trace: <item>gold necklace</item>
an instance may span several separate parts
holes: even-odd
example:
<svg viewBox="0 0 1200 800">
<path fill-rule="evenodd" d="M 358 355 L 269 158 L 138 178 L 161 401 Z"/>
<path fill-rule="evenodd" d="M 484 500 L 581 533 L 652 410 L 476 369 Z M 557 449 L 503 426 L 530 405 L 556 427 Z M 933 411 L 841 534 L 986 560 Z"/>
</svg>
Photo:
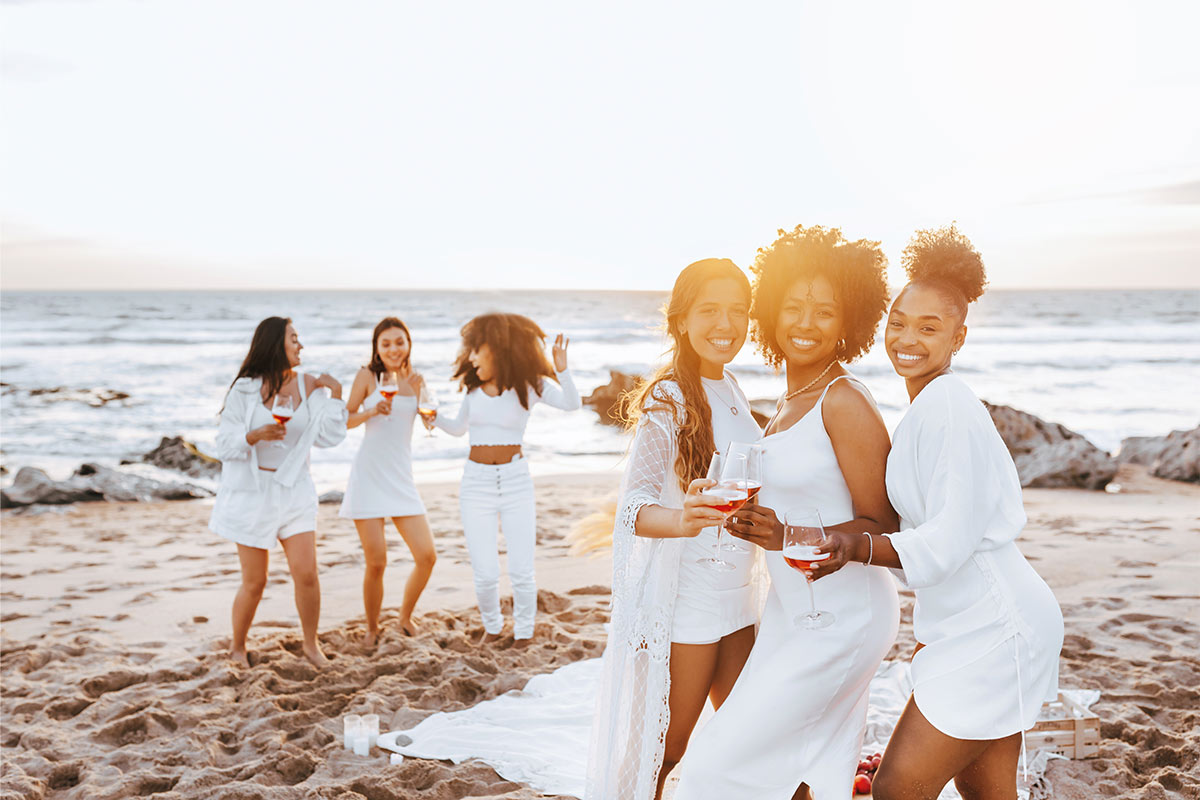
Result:
<svg viewBox="0 0 1200 800">
<path fill-rule="evenodd" d="M 835 358 L 817 377 L 804 386 L 797 390 L 789 393 L 784 396 L 783 401 L 780 405 L 787 402 L 794 397 L 801 394 L 815 385 L 827 374 L 834 365 L 839 361 Z"/>
</svg>

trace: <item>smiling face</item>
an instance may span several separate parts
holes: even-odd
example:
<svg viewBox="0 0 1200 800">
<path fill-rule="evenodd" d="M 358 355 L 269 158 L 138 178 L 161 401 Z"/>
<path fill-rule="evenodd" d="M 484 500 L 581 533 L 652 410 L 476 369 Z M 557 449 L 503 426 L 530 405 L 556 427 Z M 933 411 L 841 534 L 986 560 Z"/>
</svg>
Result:
<svg viewBox="0 0 1200 800">
<path fill-rule="evenodd" d="M 478 378 L 483 383 L 487 383 L 493 379 L 494 375 L 494 364 L 493 355 L 489 345 L 483 344 L 469 352 L 468 359 L 474 368 Z"/>
<path fill-rule="evenodd" d="M 819 275 L 811 279 L 800 279 L 789 288 L 781 304 L 775 327 L 776 342 L 787 364 L 792 367 L 803 368 L 828 365 L 837 355 L 839 342 L 844 335 L 844 315 L 831 283 L 823 276 Z"/>
<path fill-rule="evenodd" d="M 292 324 L 289 323 L 285 329 L 284 338 L 284 348 L 288 363 L 290 368 L 294 368 L 301 363 L 300 353 L 303 347 Z"/>
<path fill-rule="evenodd" d="M 408 336 L 402 328 L 392 327 L 382 331 L 379 335 L 376 346 L 377 352 L 387 371 L 395 371 L 403 368 L 411 350 L 411 344 Z"/>
<path fill-rule="evenodd" d="M 749 320 L 749 299 L 744 286 L 732 278 L 715 278 L 704 283 L 693 302 L 678 323 L 679 333 L 685 336 L 700 358 L 702 376 L 712 378 L 722 378 L 724 365 L 732 361 L 744 344 L 747 336 Z"/>
<path fill-rule="evenodd" d="M 904 289 L 893 305 L 888 318 L 885 336 L 885 348 L 897 374 L 905 378 L 911 399 L 932 380 L 950 369 L 952 356 L 965 341 L 966 327 L 959 313 L 935 287 L 911 285 Z"/>
</svg>

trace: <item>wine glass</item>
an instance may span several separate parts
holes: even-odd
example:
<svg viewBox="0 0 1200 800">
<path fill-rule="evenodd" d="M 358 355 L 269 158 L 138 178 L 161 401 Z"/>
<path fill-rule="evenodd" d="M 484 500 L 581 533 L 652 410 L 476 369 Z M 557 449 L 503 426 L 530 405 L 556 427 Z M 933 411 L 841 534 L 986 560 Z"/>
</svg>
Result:
<svg viewBox="0 0 1200 800">
<path fill-rule="evenodd" d="M 706 477 L 717 482 L 717 486 L 704 490 L 702 497 L 709 499 L 705 504 L 722 513 L 726 517 L 746 503 L 748 496 L 746 486 L 746 458 L 744 454 L 736 454 L 725 457 L 714 451 Z M 717 528 L 715 551 L 712 555 L 697 559 L 697 563 L 705 564 L 715 569 L 730 570 L 736 567 L 721 557 L 724 520 Z"/>
<path fill-rule="evenodd" d="M 400 371 L 393 370 L 384 372 L 381 378 L 379 389 L 380 393 L 387 401 L 391 402 L 398 392 L 401 379 Z"/>
<path fill-rule="evenodd" d="M 811 569 L 814 563 L 828 559 L 831 554 L 817 552 L 818 548 L 828 541 L 817 508 L 798 508 L 785 511 L 782 555 L 787 564 L 805 575 L 810 601 L 809 613 L 794 617 L 794 625 L 804 629 L 821 629 L 829 626 L 836 620 L 832 612 L 816 610 Z"/>
<path fill-rule="evenodd" d="M 276 423 L 286 427 L 286 423 L 293 417 L 294 413 L 293 401 L 291 396 L 280 393 L 275 395 L 271 411 L 272 416 Z M 284 448 L 287 446 L 281 441 L 273 441 L 270 446 L 277 448 Z"/>
<path fill-rule="evenodd" d="M 761 444 L 754 443 L 730 442 L 726 452 L 726 456 L 737 455 L 746 455 L 746 474 L 744 484 L 747 491 L 747 504 L 752 503 L 762 486 L 762 458 L 764 450 Z M 725 552 L 747 552 L 747 547 L 734 537 L 727 537 L 721 547 Z"/>
<path fill-rule="evenodd" d="M 418 405 L 417 410 L 427 430 L 426 436 L 431 438 L 434 437 L 433 424 L 439 405 L 437 397 L 428 387 L 423 381 L 419 390 L 417 399 Z"/>
</svg>

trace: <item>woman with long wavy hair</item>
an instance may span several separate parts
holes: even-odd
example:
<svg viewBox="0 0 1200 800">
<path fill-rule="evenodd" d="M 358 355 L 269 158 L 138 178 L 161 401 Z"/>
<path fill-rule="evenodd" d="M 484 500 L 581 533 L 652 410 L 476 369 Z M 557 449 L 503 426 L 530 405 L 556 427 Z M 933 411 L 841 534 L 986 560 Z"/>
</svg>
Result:
<svg viewBox="0 0 1200 800">
<path fill-rule="evenodd" d="M 366 426 L 363 440 L 352 466 L 339 516 L 353 520 L 362 545 L 365 558 L 363 596 L 367 627 L 364 644 L 373 646 L 379 634 L 379 619 L 384 592 L 383 579 L 387 563 L 386 522 L 389 518 L 410 550 L 415 563 L 406 583 L 400 611 L 400 631 L 409 637 L 418 631 L 411 618 L 418 600 L 431 575 L 437 557 L 425 507 L 413 479 L 411 443 L 422 379 L 411 367 L 412 340 L 408 327 L 397 317 L 385 317 L 374 327 L 370 362 L 359 370 L 350 389 L 347 427 Z"/>
<path fill-rule="evenodd" d="M 241 564 L 242 582 L 233 603 L 231 658 L 249 667 L 246 637 L 266 585 L 269 551 L 277 539 L 281 543 L 293 578 L 295 601 L 302 625 L 304 656 L 318 668 L 328 663 L 317 640 L 320 600 L 315 538 L 318 498 L 309 470 L 310 447 L 333 447 L 346 436 L 346 410 L 341 398 L 342 386 L 328 374 L 315 377 L 298 372 L 302 345 L 290 319 L 270 316 L 256 327 L 248 352 L 226 396 L 216 442 L 223 470 L 209 526 L 215 533 L 236 543 Z M 283 416 L 274 406 L 276 398 L 291 400 L 291 413 L 285 424 L 279 421 Z"/>
<path fill-rule="evenodd" d="M 536 539 L 536 514 L 533 481 L 521 447 L 532 407 L 539 402 L 567 411 L 580 409 L 582 402 L 567 366 L 567 339 L 560 333 L 552 346 L 552 361 L 544 351 L 545 332 L 529 318 L 511 313 L 488 313 L 474 318 L 461 328 L 462 343 L 453 374 L 467 393 L 455 419 L 433 416 L 433 424 L 454 436 L 469 433 L 470 449 L 461 484 L 460 509 L 484 631 L 482 642 L 494 642 L 500 639 L 504 623 L 500 612 L 498 535 L 503 529 L 513 592 L 513 635 L 516 646 L 524 646 L 534 635 L 537 600 L 534 554 Z"/>
<path fill-rule="evenodd" d="M 751 550 L 722 553 L 734 568 L 723 572 L 698 562 L 714 551 L 723 517 L 702 492 L 713 484 L 705 478 L 713 451 L 725 451 L 730 442 L 756 442 L 762 434 L 739 387 L 725 368 L 746 341 L 751 297 L 747 276 L 728 259 L 709 259 L 691 264 L 678 275 L 665 311 L 672 356 L 628 401 L 628 422 L 635 432 L 617 506 L 613 534 L 612 616 L 589 752 L 586 796 L 588 800 L 648 800 L 660 797 L 666 777 L 681 758 L 706 700 L 719 708 L 734 685 L 752 647 L 759 605 Z"/>
</svg>

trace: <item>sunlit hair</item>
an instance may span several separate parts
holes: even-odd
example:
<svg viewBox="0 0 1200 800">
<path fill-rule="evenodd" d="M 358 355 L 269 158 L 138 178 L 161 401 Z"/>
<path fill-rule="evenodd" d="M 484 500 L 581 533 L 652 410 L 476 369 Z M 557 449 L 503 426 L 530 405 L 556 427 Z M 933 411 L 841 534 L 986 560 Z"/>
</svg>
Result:
<svg viewBox="0 0 1200 800">
<path fill-rule="evenodd" d="M 458 379 L 461 387 L 469 391 L 483 385 L 469 358 L 471 352 L 487 345 L 491 351 L 494 373 L 493 379 L 501 392 L 511 388 L 515 390 L 522 406 L 529 409 L 528 394 L 531 389 L 537 394 L 541 394 L 544 378 L 556 379 L 554 369 L 545 353 L 544 346 L 545 334 L 537 324 L 525 316 L 509 313 L 487 313 L 472 319 L 461 328 L 462 346 L 456 358 L 454 378 Z"/>
<path fill-rule="evenodd" d="M 372 339 L 372 355 L 368 367 L 377 380 L 381 379 L 386 368 L 378 351 L 378 345 L 379 339 L 383 332 L 395 328 L 403 331 L 410 348 L 401 365 L 401 372 L 406 373 L 410 372 L 412 339 L 408 328 L 403 321 L 396 317 L 386 317 L 374 327 Z"/>
<path fill-rule="evenodd" d="M 728 259 L 706 259 L 690 264 L 678 275 L 664 310 L 666 329 L 671 338 L 670 361 L 624 397 L 623 416 L 627 427 L 634 427 L 644 411 L 668 410 L 677 429 L 677 455 L 674 467 L 681 488 L 685 490 L 693 479 L 705 477 L 715 447 L 710 408 L 701 380 L 699 356 L 686 335 L 680 332 L 680 325 L 700 295 L 707 281 L 731 278 L 742 287 L 748 305 L 751 296 L 750 283 L 744 272 Z M 677 383 L 682 395 L 682 405 L 660 385 L 664 380 Z"/>
<path fill-rule="evenodd" d="M 266 398 L 274 396 L 282 387 L 285 376 L 291 369 L 285 349 L 286 330 L 292 319 L 281 317 L 268 317 L 260 322 L 254 331 L 248 352 L 233 382 L 245 377 L 262 379 L 267 389 Z"/>
<path fill-rule="evenodd" d="M 798 281 L 810 281 L 819 276 L 828 280 L 841 307 L 843 327 L 836 358 L 845 362 L 854 361 L 870 349 L 888 300 L 886 277 L 887 260 L 878 242 L 866 240 L 846 241 L 839 228 L 797 225 L 792 231 L 779 230 L 777 240 L 767 247 L 760 248 L 751 269 L 755 276 L 751 336 L 767 363 L 778 369 L 784 361 L 784 354 L 776 338 L 776 325 L 782 305 L 791 287 Z"/>
<path fill-rule="evenodd" d="M 939 292 L 944 299 L 952 305 L 960 320 L 965 320 L 968 306 L 982 295 L 987 284 L 986 274 L 981 255 L 974 247 L 968 238 L 957 230 L 955 223 L 940 228 L 917 230 L 902 253 L 902 264 L 909 278 L 909 285 L 929 286 Z"/>
</svg>

